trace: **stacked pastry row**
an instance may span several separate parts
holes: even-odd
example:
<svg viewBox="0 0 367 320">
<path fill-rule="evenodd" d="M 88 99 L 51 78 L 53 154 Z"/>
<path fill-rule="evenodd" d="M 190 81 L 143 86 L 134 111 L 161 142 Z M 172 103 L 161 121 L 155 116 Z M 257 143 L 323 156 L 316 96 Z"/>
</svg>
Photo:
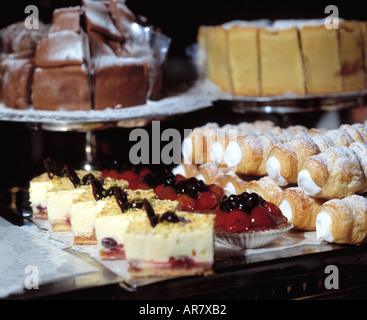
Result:
<svg viewBox="0 0 367 320">
<path fill-rule="evenodd" d="M 184 164 L 180 167 L 185 175 L 194 175 L 208 182 L 215 182 L 222 186 L 227 194 L 238 194 L 245 191 L 255 191 L 265 199 L 279 205 L 284 214 L 296 229 L 315 231 L 320 239 L 340 243 L 359 243 L 364 240 L 363 232 L 358 229 L 359 237 L 352 237 L 354 228 L 362 228 L 358 226 L 362 220 L 356 217 L 367 215 L 367 201 L 364 195 L 367 190 L 367 128 L 363 124 L 343 125 L 334 130 L 310 129 L 300 126 L 290 127 L 283 129 L 270 122 L 258 121 L 254 123 L 244 123 L 222 127 L 210 123 L 201 128 L 196 128 L 183 142 Z M 344 230 L 348 237 L 335 233 L 343 226 L 348 227 L 349 231 Z M 197 164 L 196 160 L 203 160 L 201 164 Z M 198 149 L 196 141 L 201 141 Z M 202 157 L 198 157 L 202 148 Z M 348 213 L 344 207 L 349 207 Z M 329 210 L 335 207 L 339 210 Z M 367 230 L 367 225 L 361 227 Z M 322 213 L 326 211 L 334 214 Z M 331 218 L 326 220 L 325 215 Z"/>
</svg>

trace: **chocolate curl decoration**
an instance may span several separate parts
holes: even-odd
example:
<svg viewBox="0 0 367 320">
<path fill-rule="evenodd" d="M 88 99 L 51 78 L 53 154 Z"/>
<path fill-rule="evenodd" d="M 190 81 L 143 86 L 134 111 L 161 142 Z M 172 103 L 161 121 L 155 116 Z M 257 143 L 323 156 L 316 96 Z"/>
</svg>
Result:
<svg viewBox="0 0 367 320">
<path fill-rule="evenodd" d="M 154 210 L 151 205 L 147 199 L 144 199 L 143 202 L 144 207 L 147 213 L 147 215 L 150 221 L 150 223 L 153 228 L 159 223 L 158 218 L 155 213 Z"/>
<path fill-rule="evenodd" d="M 64 170 L 61 168 L 59 166 L 56 162 L 55 160 L 50 157 L 47 157 L 43 162 L 44 166 L 49 178 L 52 179 L 55 175 L 60 176 L 60 177 L 64 175 Z"/>
<path fill-rule="evenodd" d="M 90 181 L 93 191 L 93 195 L 96 201 L 101 200 L 103 197 L 104 199 L 104 194 L 105 190 L 102 185 L 100 181 L 96 178 L 95 178 Z"/>
<path fill-rule="evenodd" d="M 74 186 L 76 189 L 78 185 L 80 185 L 81 182 L 75 170 L 67 165 L 65 165 L 65 169 L 67 177 L 68 177 Z"/>
<path fill-rule="evenodd" d="M 113 189 L 115 198 L 116 198 L 117 203 L 119 206 L 122 212 L 125 212 L 129 207 L 129 205 L 127 195 L 125 191 L 122 191 L 121 187 L 115 186 Z"/>
</svg>

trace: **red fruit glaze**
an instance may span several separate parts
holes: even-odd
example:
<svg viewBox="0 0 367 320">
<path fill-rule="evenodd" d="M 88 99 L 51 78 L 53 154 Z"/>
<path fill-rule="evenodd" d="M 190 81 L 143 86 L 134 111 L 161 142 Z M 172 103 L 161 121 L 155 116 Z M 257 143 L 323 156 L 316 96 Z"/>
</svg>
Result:
<svg viewBox="0 0 367 320">
<path fill-rule="evenodd" d="M 229 213 L 227 219 L 226 218 L 224 229 L 225 227 L 225 231 L 235 233 L 247 231 L 251 226 L 251 221 L 250 216 L 243 212 L 243 211 L 235 209 Z"/>
<path fill-rule="evenodd" d="M 250 216 L 251 220 L 251 223 L 252 227 L 265 227 L 265 228 L 273 226 L 275 223 L 274 221 L 268 212 L 266 208 L 262 207 L 255 207 L 252 211 Z"/>
<path fill-rule="evenodd" d="M 185 211 L 194 211 L 197 207 L 197 201 L 186 194 L 180 194 L 179 196 L 178 194 L 177 200 L 180 204 L 182 210 Z"/>
</svg>

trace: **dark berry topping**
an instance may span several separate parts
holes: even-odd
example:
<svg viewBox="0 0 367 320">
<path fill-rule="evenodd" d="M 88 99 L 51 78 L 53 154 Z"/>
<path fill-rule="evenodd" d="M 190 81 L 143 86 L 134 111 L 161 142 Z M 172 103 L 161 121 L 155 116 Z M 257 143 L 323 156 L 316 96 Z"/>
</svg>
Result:
<svg viewBox="0 0 367 320">
<path fill-rule="evenodd" d="M 147 213 L 148 218 L 149 218 L 151 225 L 153 228 L 159 223 L 158 218 L 155 213 L 153 208 L 147 199 L 144 199 L 143 202 L 144 207 Z"/>
<path fill-rule="evenodd" d="M 65 175 L 65 171 L 64 167 L 58 164 L 55 160 L 50 157 L 47 157 L 43 162 L 44 166 L 49 178 L 52 179 L 54 175 L 55 176 L 63 177 Z"/>
<path fill-rule="evenodd" d="M 181 221 L 179 217 L 176 214 L 176 213 L 169 211 L 166 212 L 160 216 L 159 221 L 159 222 L 163 222 L 166 221 L 172 223 L 177 223 Z"/>
<path fill-rule="evenodd" d="M 144 177 L 143 180 L 149 187 L 154 189 L 156 186 L 160 185 L 169 186 L 173 186 L 175 183 L 175 175 L 170 171 L 166 168 L 164 168 L 157 171 L 147 173 Z"/>
<path fill-rule="evenodd" d="M 102 239 L 102 245 L 108 249 L 113 250 L 117 248 L 118 246 L 118 244 L 114 239 L 110 238 L 106 238 Z"/>
<path fill-rule="evenodd" d="M 249 214 L 251 213 L 252 209 L 258 206 L 262 206 L 264 202 L 264 199 L 260 196 L 258 194 L 254 193 L 243 192 L 242 194 L 238 195 L 231 195 L 223 200 L 220 204 L 220 207 L 219 205 L 220 210 L 229 212 L 235 209 L 241 210 Z"/>
<path fill-rule="evenodd" d="M 175 185 L 174 186 L 175 192 L 178 194 L 187 194 L 193 198 L 197 198 L 200 191 L 201 192 L 208 191 L 209 187 L 201 180 L 199 180 L 194 177 L 188 179 L 180 181 Z"/>
</svg>

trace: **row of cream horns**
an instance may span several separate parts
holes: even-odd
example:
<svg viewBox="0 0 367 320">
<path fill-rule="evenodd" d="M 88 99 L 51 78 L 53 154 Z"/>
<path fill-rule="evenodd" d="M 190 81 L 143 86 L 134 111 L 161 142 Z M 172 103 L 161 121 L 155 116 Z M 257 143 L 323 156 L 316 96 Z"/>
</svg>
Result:
<svg viewBox="0 0 367 320">
<path fill-rule="evenodd" d="M 194 176 L 203 180 L 207 183 L 216 183 L 224 188 L 227 195 L 251 191 L 258 193 L 265 199 L 278 205 L 296 229 L 317 231 L 317 237 L 331 242 L 344 243 L 362 243 L 367 236 L 367 199 L 363 196 L 367 189 L 367 128 L 364 124 L 342 125 L 336 130 L 316 129 L 308 129 L 302 126 L 296 126 L 283 129 L 268 121 L 259 121 L 252 123 L 245 123 L 220 127 L 214 123 L 210 123 L 200 128 L 196 128 L 183 143 L 183 164 L 175 168 L 176 172 L 188 176 Z M 341 232 L 343 224 L 348 225 L 349 231 Z M 339 208 L 343 206 L 343 210 L 328 210 L 331 206 Z M 204 164 L 195 164 L 198 159 L 203 160 Z M 334 214 L 319 214 L 325 211 L 334 212 Z M 203 155 L 198 157 L 200 147 Z M 350 210 L 344 210 L 346 205 Z"/>
</svg>

